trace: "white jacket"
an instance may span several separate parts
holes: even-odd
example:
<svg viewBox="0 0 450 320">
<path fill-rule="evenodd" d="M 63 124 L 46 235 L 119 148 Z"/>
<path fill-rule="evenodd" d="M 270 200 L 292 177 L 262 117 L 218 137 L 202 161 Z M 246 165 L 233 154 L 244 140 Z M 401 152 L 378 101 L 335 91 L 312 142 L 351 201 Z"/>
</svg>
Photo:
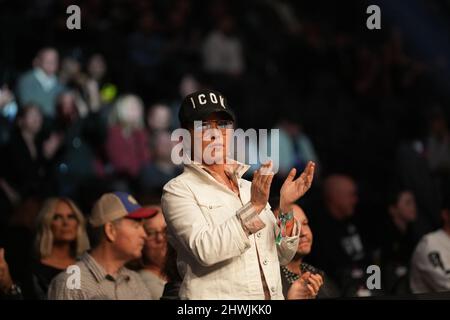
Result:
<svg viewBox="0 0 450 320">
<path fill-rule="evenodd" d="M 255 218 L 265 224 L 262 229 L 248 236 L 243 227 L 242 215 L 249 216 L 253 208 L 249 203 L 251 182 L 240 178 L 249 167 L 238 163 L 234 176 L 240 192 L 240 198 L 234 193 L 215 179 L 197 164 L 187 164 L 182 174 L 168 182 L 163 188 L 162 207 L 167 224 L 169 241 L 177 251 L 179 268 L 183 281 L 180 290 L 180 298 L 185 299 L 264 299 L 264 294 L 259 265 L 260 263 L 272 299 L 283 299 L 281 279 L 279 266 L 289 263 L 295 254 L 298 246 L 300 227 L 296 221 L 292 237 L 284 237 L 278 246 L 275 242 L 275 233 L 278 229 L 276 218 L 268 206 Z"/>
<path fill-rule="evenodd" d="M 411 263 L 410 282 L 410 286 L 413 293 L 422 293 L 446 291 L 450 291 L 450 237 L 443 229 L 439 229 L 424 236 L 417 246 L 414 252 Z"/>
</svg>

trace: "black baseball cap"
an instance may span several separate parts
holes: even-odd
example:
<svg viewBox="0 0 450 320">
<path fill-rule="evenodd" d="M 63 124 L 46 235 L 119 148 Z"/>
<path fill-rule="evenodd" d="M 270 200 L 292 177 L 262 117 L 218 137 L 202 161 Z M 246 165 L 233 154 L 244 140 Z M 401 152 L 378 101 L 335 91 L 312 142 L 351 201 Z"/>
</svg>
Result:
<svg viewBox="0 0 450 320">
<path fill-rule="evenodd" d="M 185 126 L 196 121 L 200 121 L 205 119 L 213 113 L 220 113 L 224 115 L 226 120 L 227 119 L 235 121 L 235 115 L 229 108 L 225 96 L 220 92 L 212 90 L 203 90 L 192 93 L 186 96 L 182 102 L 179 114 L 179 120 L 182 126 Z"/>
</svg>

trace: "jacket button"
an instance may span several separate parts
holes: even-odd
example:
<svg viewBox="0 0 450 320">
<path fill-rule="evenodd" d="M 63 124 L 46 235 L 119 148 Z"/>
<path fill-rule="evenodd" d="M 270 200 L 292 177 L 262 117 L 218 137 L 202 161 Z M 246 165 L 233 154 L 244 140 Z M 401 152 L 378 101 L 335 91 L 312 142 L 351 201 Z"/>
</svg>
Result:
<svg viewBox="0 0 450 320">
<path fill-rule="evenodd" d="M 257 235 L 258 238 L 262 237 L 261 236 L 261 232 L 258 232 Z"/>
<path fill-rule="evenodd" d="M 212 205 L 209 205 L 209 209 L 212 209 Z"/>
<path fill-rule="evenodd" d="M 267 265 L 268 263 L 269 262 L 265 259 L 263 262 L 263 265 Z"/>
<path fill-rule="evenodd" d="M 273 285 L 271 288 L 272 293 L 273 292 L 277 291 L 276 290 L 276 289 Z"/>
</svg>

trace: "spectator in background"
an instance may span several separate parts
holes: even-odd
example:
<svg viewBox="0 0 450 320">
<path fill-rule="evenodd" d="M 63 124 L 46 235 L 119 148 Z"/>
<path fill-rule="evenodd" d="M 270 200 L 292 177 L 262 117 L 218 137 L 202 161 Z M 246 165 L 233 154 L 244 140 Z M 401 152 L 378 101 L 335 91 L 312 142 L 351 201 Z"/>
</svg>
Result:
<svg viewBox="0 0 450 320">
<path fill-rule="evenodd" d="M 16 125 L 5 153 L 5 173 L 6 181 L 18 195 L 23 198 L 29 195 L 47 195 L 51 190 L 50 182 L 46 181 L 48 168 L 48 160 L 52 159 L 59 145 L 58 138 L 51 137 L 43 143 L 39 136 L 43 122 L 43 118 L 39 107 L 33 104 L 29 104 L 20 109 L 16 119 Z"/>
<path fill-rule="evenodd" d="M 95 111 L 99 109 L 101 105 L 111 103 L 116 98 L 117 92 L 117 86 L 109 81 L 108 74 L 107 75 L 108 69 L 104 56 L 98 53 L 94 53 L 88 60 L 87 65 L 87 74 L 88 78 L 84 86 L 84 94 L 92 111 Z"/>
<path fill-rule="evenodd" d="M 202 50 L 203 56 L 203 62 L 205 71 L 212 73 L 223 74 L 229 76 L 239 76 L 244 72 L 245 67 L 242 44 L 238 37 L 235 34 L 235 22 L 231 16 L 223 16 L 217 23 L 217 27 L 208 34 L 204 42 Z"/>
<path fill-rule="evenodd" d="M 410 285 L 413 293 L 424 293 L 446 291 L 450 291 L 450 196 L 446 197 L 441 212 L 441 216 L 443 223 L 442 228 L 436 231 L 430 233 L 424 236 L 419 243 L 414 252 L 411 264 Z"/>
<path fill-rule="evenodd" d="M 127 40 L 128 58 L 134 69 L 132 74 L 135 78 L 133 80 L 134 86 L 139 94 L 145 98 L 150 98 L 145 95 L 156 93 L 158 84 L 161 64 L 163 59 L 164 40 L 160 33 L 160 28 L 159 23 L 153 12 L 146 10 L 139 14 L 137 21 L 137 30 L 129 35 Z"/>
<path fill-rule="evenodd" d="M 301 226 L 300 239 L 296 254 L 289 264 L 285 266 L 281 266 L 281 273 L 283 289 L 283 294 L 289 299 L 329 298 L 338 297 L 339 293 L 332 280 L 325 276 L 324 272 L 308 264 L 303 261 L 306 256 L 310 254 L 313 241 L 313 234 L 310 227 L 305 213 L 300 206 L 294 204 L 293 207 L 294 218 L 298 221 Z M 294 282 L 299 280 L 300 278 L 303 285 L 298 288 L 291 288 Z M 276 215 L 280 212 L 277 206 L 278 201 L 272 201 L 276 206 L 272 207 Z"/>
<path fill-rule="evenodd" d="M 426 143 L 426 154 L 429 166 L 433 174 L 438 177 L 441 190 L 448 190 L 450 187 L 450 134 L 448 128 L 447 120 L 444 111 L 440 109 L 433 112 L 430 122 L 429 134 Z"/>
<path fill-rule="evenodd" d="M 55 100 L 57 96 L 63 89 L 63 87 L 59 81 L 57 75 L 59 59 L 58 56 L 58 52 L 53 48 L 48 47 L 40 49 L 33 61 L 33 69 L 22 75 L 18 81 L 17 92 L 17 96 L 20 103 L 22 105 L 30 103 L 36 103 L 41 109 L 44 116 L 52 118 L 55 113 Z"/>
<path fill-rule="evenodd" d="M 105 299 L 117 300 L 140 299 L 152 299 L 151 295 L 138 273 L 125 268 L 125 264 L 141 257 L 146 235 L 141 221 L 155 213 L 153 209 L 142 208 L 130 194 L 122 192 L 106 193 L 95 203 L 89 221 L 92 231 L 91 244 L 92 248 L 91 252 L 86 252 L 76 264 L 80 269 L 80 289 L 71 289 L 67 287 L 67 280 L 70 275 L 64 272 L 60 274 L 51 282 L 48 293 L 48 299 L 65 300 L 82 300 Z"/>
<path fill-rule="evenodd" d="M 139 272 L 145 284 L 149 289 L 154 300 L 159 300 L 163 293 L 165 284 L 167 283 L 167 276 L 164 272 L 164 266 L 166 261 L 167 251 L 166 224 L 160 206 L 152 206 L 148 208 L 155 210 L 154 214 L 143 222 L 147 237 L 144 245 L 142 257 L 143 267 Z"/>
<path fill-rule="evenodd" d="M 152 162 L 146 165 L 143 169 L 139 177 L 139 183 L 142 191 L 146 192 L 159 190 L 169 181 L 181 173 L 182 171 L 181 167 L 173 164 L 171 157 L 172 149 L 176 142 L 171 141 L 171 135 L 169 132 L 162 131 L 158 132 L 155 132 L 152 138 L 151 151 L 152 149 Z"/>
<path fill-rule="evenodd" d="M 172 114 L 170 109 L 167 105 L 163 104 L 156 104 L 151 106 L 148 110 L 146 114 L 146 123 L 151 137 L 152 134 L 156 132 L 163 131 L 168 132 L 171 128 L 171 122 Z"/>
<path fill-rule="evenodd" d="M 303 133 L 302 127 L 295 121 L 286 117 L 279 122 L 277 127 L 279 130 L 279 170 L 281 176 L 286 176 L 291 168 L 294 167 L 299 171 L 303 171 L 306 165 L 310 160 L 318 164 L 318 157 L 313 145 L 308 136 Z M 317 170 L 321 167 L 318 165 Z"/>
<path fill-rule="evenodd" d="M 430 232 L 439 226 L 439 204 L 441 201 L 441 194 L 439 186 L 430 169 L 426 155 L 426 147 L 423 141 L 424 132 L 422 132 L 423 124 L 423 119 L 416 113 L 405 114 L 403 128 L 404 139 L 397 147 L 395 158 L 395 173 L 398 179 L 398 183 L 414 193 L 415 198 L 418 208 L 417 225 L 422 236 Z"/>
<path fill-rule="evenodd" d="M 49 285 L 53 278 L 69 266 L 75 264 L 77 258 L 90 248 L 86 230 L 85 220 L 83 215 L 73 201 L 67 198 L 50 198 L 45 203 L 37 218 L 37 231 L 35 243 L 35 249 L 37 261 L 33 264 L 33 277 L 34 297 L 40 299 L 46 299 Z"/>
<path fill-rule="evenodd" d="M 52 135 L 58 137 L 61 142 L 53 162 L 53 173 L 55 176 L 59 192 L 64 195 L 73 197 L 77 190 L 84 182 L 100 175 L 104 172 L 99 160 L 100 156 L 99 154 L 106 138 L 106 124 L 99 112 L 90 112 L 82 116 L 77 105 L 76 98 L 73 91 L 67 91 L 58 96 L 56 109 L 57 111 L 52 130 Z"/>
<path fill-rule="evenodd" d="M 312 252 L 312 263 L 323 269 L 336 281 L 344 295 L 349 296 L 366 294 L 358 291 L 362 287 L 366 288 L 363 279 L 364 273 L 363 266 L 367 255 L 364 245 L 361 232 L 355 217 L 355 208 L 358 202 L 357 186 L 350 176 L 334 174 L 326 178 L 323 185 L 324 201 L 324 206 L 318 208 L 311 217 L 311 226 L 316 235 Z"/>
<path fill-rule="evenodd" d="M 417 243 L 419 238 L 414 232 L 413 225 L 417 218 L 417 208 L 414 195 L 411 191 L 404 189 L 398 189 L 392 191 L 389 196 L 388 207 L 388 218 L 382 230 L 381 262 L 382 278 L 384 291 L 389 294 L 406 294 L 410 293 L 408 282 L 409 267 L 410 261 L 414 248 Z"/>
<path fill-rule="evenodd" d="M 150 160 L 150 155 L 147 134 L 144 127 L 143 116 L 143 104 L 139 97 L 132 95 L 126 95 L 119 98 L 116 102 L 110 115 L 109 122 L 109 126 L 106 144 L 106 153 L 115 173 L 126 179 L 132 179 L 136 178 L 142 169 Z"/>
</svg>

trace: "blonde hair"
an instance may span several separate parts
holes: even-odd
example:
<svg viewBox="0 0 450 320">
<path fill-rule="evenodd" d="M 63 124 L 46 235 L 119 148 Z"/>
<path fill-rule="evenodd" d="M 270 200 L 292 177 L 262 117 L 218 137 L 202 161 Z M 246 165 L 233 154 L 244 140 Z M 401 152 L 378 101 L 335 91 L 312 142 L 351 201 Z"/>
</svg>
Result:
<svg viewBox="0 0 450 320">
<path fill-rule="evenodd" d="M 142 100 L 138 96 L 130 94 L 126 94 L 119 97 L 114 104 L 113 108 L 109 116 L 108 121 L 110 126 L 119 125 L 127 129 L 140 129 L 144 127 L 144 121 L 142 116 L 137 123 L 129 123 L 126 119 L 125 114 L 127 107 L 130 103 L 134 103 L 141 109 L 141 113 L 144 114 L 144 108 Z"/>
<path fill-rule="evenodd" d="M 76 258 L 85 252 L 90 247 L 86 229 L 86 222 L 84 216 L 72 200 L 62 197 L 57 198 L 50 198 L 46 200 L 37 217 L 37 230 L 35 242 L 36 252 L 41 259 L 50 256 L 53 247 L 54 237 L 51 228 L 51 223 L 52 223 L 56 208 L 59 202 L 65 202 L 72 210 L 78 222 L 77 236 L 71 248 L 71 255 Z"/>
</svg>

